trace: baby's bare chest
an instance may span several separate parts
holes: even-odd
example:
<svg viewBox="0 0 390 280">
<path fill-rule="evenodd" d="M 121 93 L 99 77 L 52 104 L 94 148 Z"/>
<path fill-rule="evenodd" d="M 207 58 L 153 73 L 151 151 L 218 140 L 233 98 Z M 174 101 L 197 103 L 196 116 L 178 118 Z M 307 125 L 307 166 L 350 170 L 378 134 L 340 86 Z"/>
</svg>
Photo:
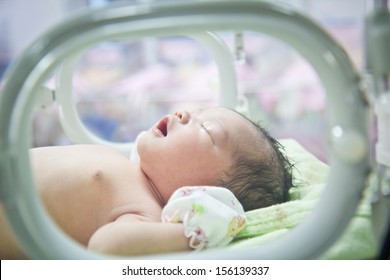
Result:
<svg viewBox="0 0 390 280">
<path fill-rule="evenodd" d="M 132 214 L 141 215 L 156 221 L 160 219 L 161 212 L 161 208 L 148 184 L 147 180 L 142 173 L 137 167 L 125 165 L 114 168 L 110 168 L 104 169 L 91 166 L 81 171 L 76 171 L 62 180 L 56 180 L 47 178 L 39 183 L 39 187 L 42 198 L 50 214 L 59 225 L 70 235 L 86 245 L 90 237 L 97 229 L 104 225 L 113 221 L 123 214 Z"/>
</svg>

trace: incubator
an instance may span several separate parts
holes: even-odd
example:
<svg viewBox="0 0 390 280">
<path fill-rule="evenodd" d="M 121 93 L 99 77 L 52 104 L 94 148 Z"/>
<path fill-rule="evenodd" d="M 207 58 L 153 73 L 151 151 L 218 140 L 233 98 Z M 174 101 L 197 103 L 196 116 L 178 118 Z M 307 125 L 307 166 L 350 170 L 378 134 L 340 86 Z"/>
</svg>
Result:
<svg viewBox="0 0 390 280">
<path fill-rule="evenodd" d="M 262 33 L 279 39 L 298 51 L 314 68 L 324 85 L 328 100 L 327 108 L 329 161 L 330 169 L 325 190 L 312 212 L 296 227 L 282 237 L 259 246 L 229 250 L 220 249 L 208 250 L 194 254 L 178 253 L 156 257 L 172 259 L 308 259 L 317 258 L 340 237 L 354 214 L 361 198 L 370 173 L 376 173 L 378 178 L 372 206 L 372 216 L 382 254 L 388 254 L 390 210 L 389 194 L 390 170 L 390 55 L 390 18 L 387 1 L 377 1 L 366 22 L 366 45 L 367 73 L 361 74 L 357 72 L 348 57 L 338 43 L 311 20 L 287 6 L 258 1 L 215 1 L 178 2 L 133 6 L 114 5 L 87 11 L 63 22 L 41 36 L 22 54 L 9 71 L 0 95 L 0 189 L 1 199 L 14 232 L 29 257 L 39 259 L 102 259 L 108 256 L 95 254 L 82 247 L 66 236 L 53 224 L 43 208 L 34 187 L 29 161 L 28 151 L 31 141 L 31 128 L 30 123 L 34 106 L 52 102 L 54 96 L 59 105 L 60 120 L 68 136 L 76 143 L 96 143 L 110 146 L 128 155 L 135 145 L 113 143 L 102 139 L 90 132 L 80 120 L 71 93 L 71 75 L 80 54 L 89 47 L 102 41 L 119 40 L 136 40 L 144 37 L 187 36 L 199 42 L 210 50 L 217 64 L 221 82 L 220 95 L 221 105 L 243 111 L 253 110 L 238 93 L 234 69 L 233 55 L 240 61 L 245 57 L 241 30 Z M 370 160 L 369 115 L 373 111 L 377 118 L 378 137 L 374 160 Z M 221 31 L 234 31 L 236 53 L 232 54 L 216 34 Z M 57 69 L 55 92 L 41 85 Z"/>
</svg>

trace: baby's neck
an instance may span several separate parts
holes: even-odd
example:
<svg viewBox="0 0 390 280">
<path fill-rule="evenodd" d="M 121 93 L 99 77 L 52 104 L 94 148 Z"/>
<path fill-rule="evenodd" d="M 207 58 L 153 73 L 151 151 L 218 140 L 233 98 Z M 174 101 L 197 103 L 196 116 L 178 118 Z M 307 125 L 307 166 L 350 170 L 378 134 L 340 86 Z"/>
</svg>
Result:
<svg viewBox="0 0 390 280">
<path fill-rule="evenodd" d="M 160 193 L 157 188 L 149 177 L 144 173 L 145 177 L 148 179 L 149 185 L 153 193 L 157 199 L 161 206 L 162 207 L 166 206 L 165 205 L 165 203 Z"/>
</svg>

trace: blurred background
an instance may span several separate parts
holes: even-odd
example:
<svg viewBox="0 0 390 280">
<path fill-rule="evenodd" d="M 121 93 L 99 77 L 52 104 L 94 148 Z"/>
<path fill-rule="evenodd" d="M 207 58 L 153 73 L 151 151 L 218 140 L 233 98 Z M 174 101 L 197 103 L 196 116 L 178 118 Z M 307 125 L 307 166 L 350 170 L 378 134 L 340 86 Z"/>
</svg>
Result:
<svg viewBox="0 0 390 280">
<path fill-rule="evenodd" d="M 107 140 L 118 142 L 133 141 L 140 131 L 147 129 L 164 115 L 182 107 L 191 110 L 218 104 L 220 82 L 216 65 L 209 51 L 192 38 L 177 36 L 168 38 L 145 38 L 139 41 L 104 42 L 89 49 L 81 56 L 73 76 L 73 92 L 78 112 L 84 124 L 96 134 Z M 243 37 L 243 51 L 236 56 L 236 69 L 239 93 L 248 101 L 251 108 L 258 108 L 251 117 L 267 128 L 271 134 L 278 138 L 294 138 L 320 159 L 326 162 L 326 96 L 321 83 L 311 66 L 295 50 L 276 39 L 262 34 L 244 32 Z M 166 2 L 170 0 L 161 1 L 47 0 L 28 1 L 24 0 L 0 0 L 0 87 L 5 78 L 4 72 L 32 41 L 55 24 L 77 12 L 88 7 L 99 7 L 113 3 L 135 3 Z M 335 38 L 346 51 L 357 69 L 363 70 L 363 19 L 369 4 L 363 0 L 296 0 L 292 1 L 279 1 L 295 7 L 318 23 Z M 57 117 L 57 104 L 36 111 L 33 122 L 33 146 L 64 145 L 73 143 L 62 130 Z M 235 51 L 235 33 L 225 32 L 220 34 L 234 55 Z M 55 90 L 55 81 L 48 79 L 47 85 Z"/>
</svg>

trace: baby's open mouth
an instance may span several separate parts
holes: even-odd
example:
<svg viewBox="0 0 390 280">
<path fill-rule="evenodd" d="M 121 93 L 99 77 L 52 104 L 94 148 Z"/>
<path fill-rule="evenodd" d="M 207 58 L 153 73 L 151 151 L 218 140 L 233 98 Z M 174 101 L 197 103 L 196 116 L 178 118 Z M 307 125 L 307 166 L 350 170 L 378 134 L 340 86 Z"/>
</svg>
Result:
<svg viewBox="0 0 390 280">
<path fill-rule="evenodd" d="M 165 117 L 164 118 L 163 117 L 157 125 L 156 128 L 157 132 L 161 132 L 158 134 L 160 134 L 165 137 L 166 137 L 168 133 L 168 128 L 167 130 L 168 124 L 168 119 L 169 118 Z"/>
</svg>

